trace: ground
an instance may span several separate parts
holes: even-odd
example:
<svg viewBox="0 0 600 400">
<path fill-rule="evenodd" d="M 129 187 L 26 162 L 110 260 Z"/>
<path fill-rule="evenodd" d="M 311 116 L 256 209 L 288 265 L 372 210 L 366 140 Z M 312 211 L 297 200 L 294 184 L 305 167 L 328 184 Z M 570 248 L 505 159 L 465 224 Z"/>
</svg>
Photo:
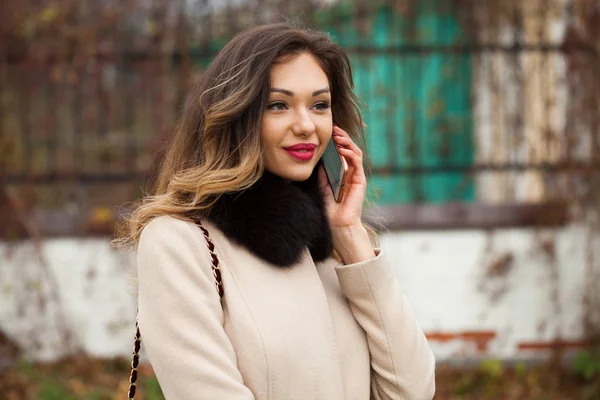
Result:
<svg viewBox="0 0 600 400">
<path fill-rule="evenodd" d="M 542 400 L 595 400 L 600 399 L 600 374 L 595 373 L 587 378 L 570 368 L 556 368 L 549 364 L 529 368 L 524 365 L 508 368 L 499 360 L 487 360 L 476 366 L 467 370 L 441 365 L 437 368 L 437 391 L 435 399 L 446 400 L 472 400 L 476 399 L 529 400 L 537 399 Z M 103 360 L 79 357 L 52 364 L 32 364 L 24 360 L 0 373 L 0 399 L 13 400 L 72 400 L 76 399 L 91 400 L 121 400 L 125 398 L 128 387 L 129 371 L 129 361 L 121 359 Z M 135 399 L 142 400 L 155 400 L 164 399 L 150 366 L 145 365 L 140 368 L 139 388 Z"/>
</svg>

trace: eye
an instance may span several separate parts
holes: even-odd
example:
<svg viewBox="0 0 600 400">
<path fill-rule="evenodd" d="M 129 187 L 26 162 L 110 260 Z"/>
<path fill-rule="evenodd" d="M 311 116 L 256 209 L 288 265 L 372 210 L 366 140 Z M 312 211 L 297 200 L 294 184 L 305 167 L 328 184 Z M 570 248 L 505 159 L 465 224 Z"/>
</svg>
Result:
<svg viewBox="0 0 600 400">
<path fill-rule="evenodd" d="M 319 111 L 323 111 L 328 109 L 330 108 L 330 104 L 327 102 L 320 102 L 316 104 L 312 107 Z"/>
<path fill-rule="evenodd" d="M 267 109 L 271 110 L 280 111 L 287 109 L 287 107 L 285 103 L 280 101 L 276 102 L 274 102 L 269 104 L 267 107 Z"/>
</svg>

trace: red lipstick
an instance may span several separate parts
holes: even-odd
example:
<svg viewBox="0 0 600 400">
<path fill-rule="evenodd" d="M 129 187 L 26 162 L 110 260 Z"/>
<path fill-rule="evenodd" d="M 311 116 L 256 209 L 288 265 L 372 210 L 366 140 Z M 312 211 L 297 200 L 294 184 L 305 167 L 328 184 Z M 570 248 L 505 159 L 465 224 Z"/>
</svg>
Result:
<svg viewBox="0 0 600 400">
<path fill-rule="evenodd" d="M 305 143 L 306 144 L 298 144 L 288 147 L 284 148 L 285 151 L 293 157 L 301 161 L 308 161 L 312 159 L 317 145 Z"/>
</svg>

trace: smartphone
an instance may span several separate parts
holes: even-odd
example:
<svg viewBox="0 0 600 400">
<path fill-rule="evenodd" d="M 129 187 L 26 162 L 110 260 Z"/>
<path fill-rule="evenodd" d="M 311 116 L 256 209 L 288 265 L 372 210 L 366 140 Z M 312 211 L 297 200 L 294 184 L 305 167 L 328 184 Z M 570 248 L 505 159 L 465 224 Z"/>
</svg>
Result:
<svg viewBox="0 0 600 400">
<path fill-rule="evenodd" d="M 336 202 L 340 202 L 343 198 L 347 175 L 348 169 L 348 165 L 344 157 L 340 155 L 332 136 L 326 148 L 322 157 L 322 160 L 327 177 Z"/>
</svg>

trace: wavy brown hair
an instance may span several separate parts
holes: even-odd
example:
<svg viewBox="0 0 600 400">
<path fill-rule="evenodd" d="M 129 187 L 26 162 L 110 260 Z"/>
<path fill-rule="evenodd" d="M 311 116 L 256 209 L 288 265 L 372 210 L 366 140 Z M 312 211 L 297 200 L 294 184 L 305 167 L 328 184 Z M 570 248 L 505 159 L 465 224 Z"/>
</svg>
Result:
<svg viewBox="0 0 600 400">
<path fill-rule="evenodd" d="M 256 183 L 264 171 L 260 136 L 262 115 L 267 106 L 270 84 L 270 70 L 273 63 L 284 62 L 286 57 L 306 53 L 314 55 L 329 79 L 332 101 L 333 122 L 349 133 L 362 149 L 366 150 L 362 118 L 358 106 L 360 102 L 353 92 L 353 82 L 350 63 L 345 51 L 321 32 L 284 23 L 255 26 L 238 34 L 221 50 L 190 93 L 159 169 L 154 191 L 140 202 L 129 217 L 122 221 L 115 244 L 122 246 L 136 245 L 144 227 L 155 217 L 168 215 L 187 220 L 192 215 L 203 215 L 222 194 L 244 190 Z"/>
</svg>

